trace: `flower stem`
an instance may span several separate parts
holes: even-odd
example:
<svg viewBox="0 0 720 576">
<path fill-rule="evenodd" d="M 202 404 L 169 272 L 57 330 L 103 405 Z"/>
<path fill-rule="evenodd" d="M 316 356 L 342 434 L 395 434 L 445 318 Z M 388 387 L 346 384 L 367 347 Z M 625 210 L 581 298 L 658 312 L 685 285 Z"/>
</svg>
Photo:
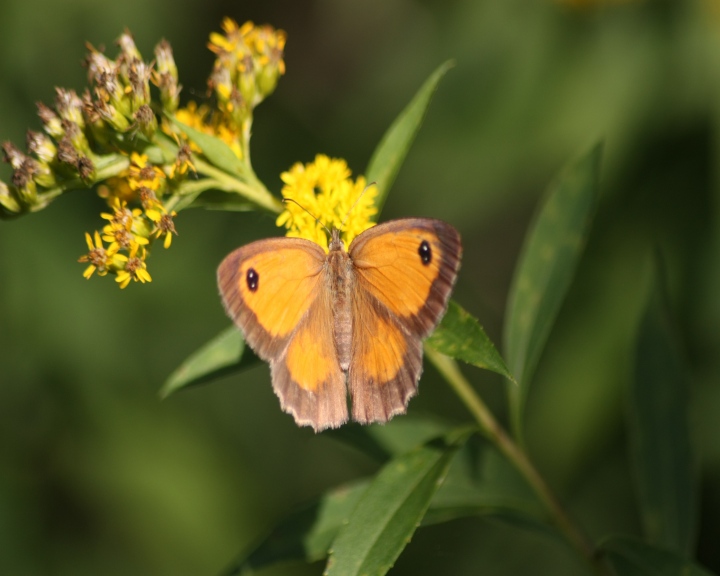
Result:
<svg viewBox="0 0 720 576">
<path fill-rule="evenodd" d="M 253 177 L 251 183 L 244 182 L 200 159 L 194 159 L 194 163 L 199 173 L 209 176 L 216 182 L 216 188 L 225 191 L 238 193 L 258 206 L 274 213 L 280 213 L 283 208 L 282 203 L 273 196 L 264 186 L 260 181 Z"/>
<path fill-rule="evenodd" d="M 514 442 L 502 426 L 498 422 L 461 372 L 456 362 L 452 359 L 426 346 L 425 350 L 428 357 L 459 397 L 476 420 L 484 434 L 488 437 L 524 477 L 548 511 L 557 527 L 569 542 L 585 559 L 599 575 L 608 573 L 605 566 L 599 563 L 593 544 L 562 507 L 558 500 L 522 448 Z"/>
</svg>

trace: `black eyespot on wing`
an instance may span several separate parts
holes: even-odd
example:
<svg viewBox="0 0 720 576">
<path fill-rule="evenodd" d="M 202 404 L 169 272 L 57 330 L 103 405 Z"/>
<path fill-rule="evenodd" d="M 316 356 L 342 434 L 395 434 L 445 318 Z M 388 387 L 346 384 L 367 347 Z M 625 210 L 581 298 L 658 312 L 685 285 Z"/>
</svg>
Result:
<svg viewBox="0 0 720 576">
<path fill-rule="evenodd" d="M 246 280 L 248 288 L 251 292 L 257 291 L 259 284 L 259 276 L 257 272 L 256 272 L 254 268 L 248 268 L 246 276 Z"/>
<path fill-rule="evenodd" d="M 423 264 L 428 266 L 432 260 L 432 250 L 429 243 L 425 240 L 423 240 L 420 245 L 418 249 L 418 253 Z"/>
</svg>

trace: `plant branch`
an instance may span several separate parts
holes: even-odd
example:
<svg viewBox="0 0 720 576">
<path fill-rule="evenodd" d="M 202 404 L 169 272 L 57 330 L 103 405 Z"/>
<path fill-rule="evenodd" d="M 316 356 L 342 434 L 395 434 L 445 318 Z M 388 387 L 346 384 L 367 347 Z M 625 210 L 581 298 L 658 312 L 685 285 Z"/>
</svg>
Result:
<svg viewBox="0 0 720 576">
<path fill-rule="evenodd" d="M 574 523 L 523 449 L 517 445 L 498 422 L 461 372 L 456 362 L 452 359 L 426 346 L 426 353 L 428 357 L 465 405 L 480 426 L 485 435 L 491 440 L 525 478 L 548 511 L 554 523 L 573 547 L 580 553 L 599 575 L 607 574 L 606 568 L 599 563 L 592 543 L 579 527 Z"/>
<path fill-rule="evenodd" d="M 209 176 L 215 181 L 215 188 L 228 192 L 234 192 L 241 195 L 258 206 L 274 213 L 280 213 L 283 209 L 282 203 L 271 194 L 254 175 L 251 179 L 251 183 L 247 183 L 223 171 L 200 159 L 194 159 L 194 164 L 199 173 Z"/>
</svg>

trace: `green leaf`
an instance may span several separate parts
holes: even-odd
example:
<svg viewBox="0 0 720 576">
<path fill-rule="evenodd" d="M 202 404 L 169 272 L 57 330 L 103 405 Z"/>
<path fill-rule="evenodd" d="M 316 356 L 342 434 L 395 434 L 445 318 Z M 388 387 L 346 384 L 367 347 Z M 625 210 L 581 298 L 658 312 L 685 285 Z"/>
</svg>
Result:
<svg viewBox="0 0 720 576">
<path fill-rule="evenodd" d="M 627 420 L 633 454 L 632 462 L 645 534 L 650 542 L 688 555 L 694 548 L 694 534 L 696 523 L 696 482 L 694 477 L 688 414 L 688 400 L 684 372 L 674 337 L 675 330 L 671 323 L 664 295 L 662 279 L 659 274 L 639 331 L 636 354 L 635 377 L 630 384 Z"/>
<path fill-rule="evenodd" d="M 186 359 L 171 375 L 160 390 L 160 396 L 164 398 L 183 388 L 215 379 L 225 375 L 253 365 L 260 361 L 245 344 L 242 335 L 236 327 L 230 326 Z"/>
<path fill-rule="evenodd" d="M 225 142 L 218 138 L 195 129 L 179 121 L 171 116 L 167 116 L 190 140 L 199 146 L 203 154 L 213 165 L 230 174 L 237 176 L 242 176 L 246 171 L 245 165 Z"/>
<path fill-rule="evenodd" d="M 347 522 L 370 483 L 367 479 L 331 490 L 313 503 L 289 515 L 274 527 L 265 538 L 238 559 L 226 573 L 228 576 L 242 573 L 246 570 L 256 570 L 282 561 L 301 560 L 312 562 L 320 560 L 326 557 L 331 544 L 341 527 Z"/>
<path fill-rule="evenodd" d="M 412 450 L 432 439 L 448 433 L 452 428 L 434 418 L 421 417 L 414 415 L 407 415 L 402 418 L 396 418 L 383 425 L 368 426 L 351 423 L 336 429 L 330 429 L 323 432 L 323 436 L 328 437 L 351 446 L 382 464 L 391 458 Z"/>
<path fill-rule="evenodd" d="M 407 544 L 421 521 L 434 495 L 446 474 L 453 455 L 462 442 L 468 438 L 468 432 L 464 430 L 451 440 L 432 442 L 391 461 L 379 472 L 359 501 L 353 513 L 340 531 L 332 546 L 326 570 L 327 576 L 346 576 L 366 574 L 381 576 L 388 571 Z"/>
<path fill-rule="evenodd" d="M 522 414 L 532 374 L 573 277 L 589 233 L 598 198 L 598 179 L 602 145 L 598 143 L 587 153 L 565 168 L 550 186 L 546 197 L 534 219 L 527 234 L 515 272 L 509 296 L 504 330 L 506 355 L 509 369 L 520 386 L 509 387 L 512 420 L 516 435 L 522 436 Z"/>
<path fill-rule="evenodd" d="M 607 558 L 615 570 L 618 576 L 712 576 L 711 572 L 672 551 L 656 547 L 634 538 L 623 536 L 609 538 L 600 544 L 599 549 Z"/>
<path fill-rule="evenodd" d="M 503 360 L 477 320 L 473 317 L 459 305 L 451 300 L 447 311 L 440 324 L 432 335 L 426 340 L 425 344 L 445 355 L 485 369 L 493 371 L 507 378 L 512 381 L 513 379 Z"/>
<path fill-rule="evenodd" d="M 375 202 L 379 214 L 391 187 L 417 133 L 422 123 L 430 102 L 440 80 L 454 64 L 452 61 L 446 61 L 433 72 L 413 98 L 391 125 L 382 138 L 371 157 L 365 174 L 368 183 L 375 182 L 379 192 Z"/>
<path fill-rule="evenodd" d="M 473 516 L 489 516 L 525 529 L 562 538 L 552 527 L 538 520 L 542 513 L 537 499 L 517 471 L 493 446 L 477 436 L 472 436 L 453 457 L 447 475 L 432 499 L 420 526 L 425 526 Z M 279 562 L 298 561 L 314 562 L 327 556 L 333 541 L 343 526 L 349 523 L 350 518 L 370 484 L 370 480 L 362 480 L 329 491 L 319 499 L 282 519 L 268 534 L 239 558 L 225 574 L 234 575 L 247 570 L 263 568 Z M 363 427 L 362 430 L 386 428 L 390 425 Z M 425 434 L 425 424 L 420 420 L 420 428 Z"/>
</svg>

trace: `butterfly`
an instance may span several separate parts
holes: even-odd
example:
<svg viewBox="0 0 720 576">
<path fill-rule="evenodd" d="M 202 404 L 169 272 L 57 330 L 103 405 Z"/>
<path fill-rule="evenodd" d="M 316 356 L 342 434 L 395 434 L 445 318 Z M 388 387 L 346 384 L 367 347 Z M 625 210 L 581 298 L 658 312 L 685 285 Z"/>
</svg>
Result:
<svg viewBox="0 0 720 576">
<path fill-rule="evenodd" d="M 219 289 L 227 314 L 232 318 L 255 353 L 270 364 L 272 384 L 283 410 L 293 415 L 297 425 L 311 426 L 317 431 L 338 427 L 348 421 L 348 392 L 351 400 L 352 419 L 361 423 L 384 422 L 405 411 L 410 398 L 416 394 L 422 367 L 422 339 L 430 335 L 443 315 L 460 266 L 462 250 L 460 235 L 451 225 L 436 219 L 410 218 L 381 223 L 359 234 L 346 250 L 337 230 L 332 231 L 327 254 L 320 245 L 305 239 L 283 237 L 256 241 L 231 252 L 219 266 L 217 276 Z"/>
</svg>

